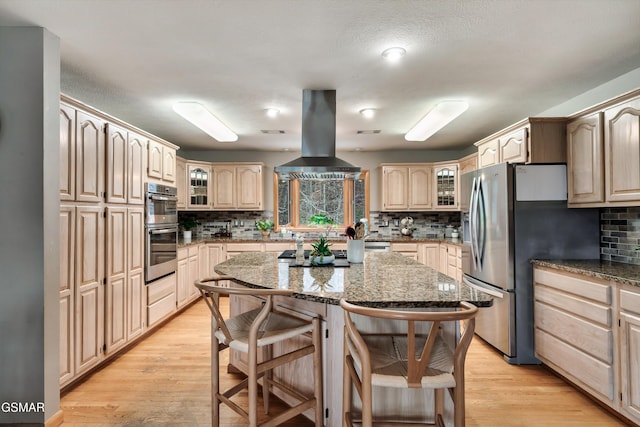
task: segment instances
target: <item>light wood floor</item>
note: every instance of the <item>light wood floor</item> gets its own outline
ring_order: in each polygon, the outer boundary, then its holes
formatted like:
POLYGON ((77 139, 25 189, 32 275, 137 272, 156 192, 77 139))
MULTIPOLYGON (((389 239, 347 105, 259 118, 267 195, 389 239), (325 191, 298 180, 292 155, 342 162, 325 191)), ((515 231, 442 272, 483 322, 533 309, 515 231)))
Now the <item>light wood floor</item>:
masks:
MULTIPOLYGON (((202 302, 198 302, 139 344, 62 396, 61 405, 64 415, 64 426, 203 426, 210 425, 210 347, 209 311, 202 302)), ((508 364, 490 347, 476 337, 470 347, 466 367, 466 426, 471 427, 567 426, 622 426, 627 425, 541 366, 513 366, 508 364)), ((225 427, 245 426, 242 418, 223 405, 222 422, 225 427)), ((303 418, 296 418, 286 426, 312 426, 311 422, 303 418)), ((230 374, 224 378, 225 383, 234 382, 238 378, 230 374)), ((272 403, 272 409, 277 410, 283 407, 272 403)), ((226 358, 227 350, 221 355, 226 358)))

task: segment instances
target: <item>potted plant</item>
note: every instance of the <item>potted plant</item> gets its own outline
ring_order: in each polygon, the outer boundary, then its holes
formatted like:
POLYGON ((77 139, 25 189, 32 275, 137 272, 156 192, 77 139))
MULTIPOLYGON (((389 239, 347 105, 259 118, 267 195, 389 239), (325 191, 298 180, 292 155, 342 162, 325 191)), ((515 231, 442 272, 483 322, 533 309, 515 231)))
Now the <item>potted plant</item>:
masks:
POLYGON ((335 221, 325 214, 323 213, 318 213, 311 216, 308 223, 309 225, 316 226, 334 225, 335 221))
POLYGON ((191 241, 192 229, 198 226, 200 224, 192 217, 186 217, 182 219, 179 222, 184 231, 183 232, 183 237, 185 242, 187 243, 191 241))
POLYGON ((274 224, 272 221, 268 220, 257 220, 256 223, 256 227, 261 233, 263 237, 268 237, 268 236, 270 232, 273 228, 274 224))
POLYGON ((313 248, 309 256, 310 262, 312 265, 327 264, 333 263, 335 259, 334 255, 330 249, 331 244, 322 236, 319 239, 311 244, 312 248, 313 248))

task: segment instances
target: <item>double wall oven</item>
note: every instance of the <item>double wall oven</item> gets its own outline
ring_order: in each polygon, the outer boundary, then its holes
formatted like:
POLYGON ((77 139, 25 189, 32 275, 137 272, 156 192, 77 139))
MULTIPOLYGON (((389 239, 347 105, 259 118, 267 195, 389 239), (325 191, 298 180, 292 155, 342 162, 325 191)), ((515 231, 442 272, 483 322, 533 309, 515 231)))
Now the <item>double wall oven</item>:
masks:
POLYGON ((145 188, 145 275, 145 282, 149 283, 159 278, 175 272, 177 268, 178 217, 177 212, 177 188, 153 183, 146 183, 145 188))

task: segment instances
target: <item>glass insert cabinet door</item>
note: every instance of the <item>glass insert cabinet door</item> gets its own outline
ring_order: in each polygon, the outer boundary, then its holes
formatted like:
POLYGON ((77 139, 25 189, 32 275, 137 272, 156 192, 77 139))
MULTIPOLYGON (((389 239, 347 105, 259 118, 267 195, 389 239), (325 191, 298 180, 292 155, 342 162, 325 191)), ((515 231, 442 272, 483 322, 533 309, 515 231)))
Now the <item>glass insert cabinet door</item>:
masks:
POLYGON ((210 203, 210 185, 211 171, 210 167, 189 165, 188 173, 189 179, 189 202, 188 206, 191 208, 209 207, 210 203))
POLYGON ((445 166, 434 168, 436 199, 436 203, 437 207, 448 207, 453 208, 457 206, 457 165, 451 165, 449 166, 445 166))

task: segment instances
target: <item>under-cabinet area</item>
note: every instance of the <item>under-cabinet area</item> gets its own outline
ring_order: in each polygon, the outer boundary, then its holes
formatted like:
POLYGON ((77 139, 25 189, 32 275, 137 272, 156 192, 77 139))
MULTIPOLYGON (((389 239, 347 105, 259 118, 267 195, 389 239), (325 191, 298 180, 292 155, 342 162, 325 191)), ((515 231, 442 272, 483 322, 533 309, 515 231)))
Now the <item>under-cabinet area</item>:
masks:
MULTIPOLYGON (((627 284, 601 271, 616 270, 616 265, 611 263, 570 261, 536 261, 534 267, 534 313, 536 357, 559 374, 604 404, 636 423, 640 423, 640 287, 627 284)), ((623 264, 617 264, 621 268, 634 269, 623 264)))

